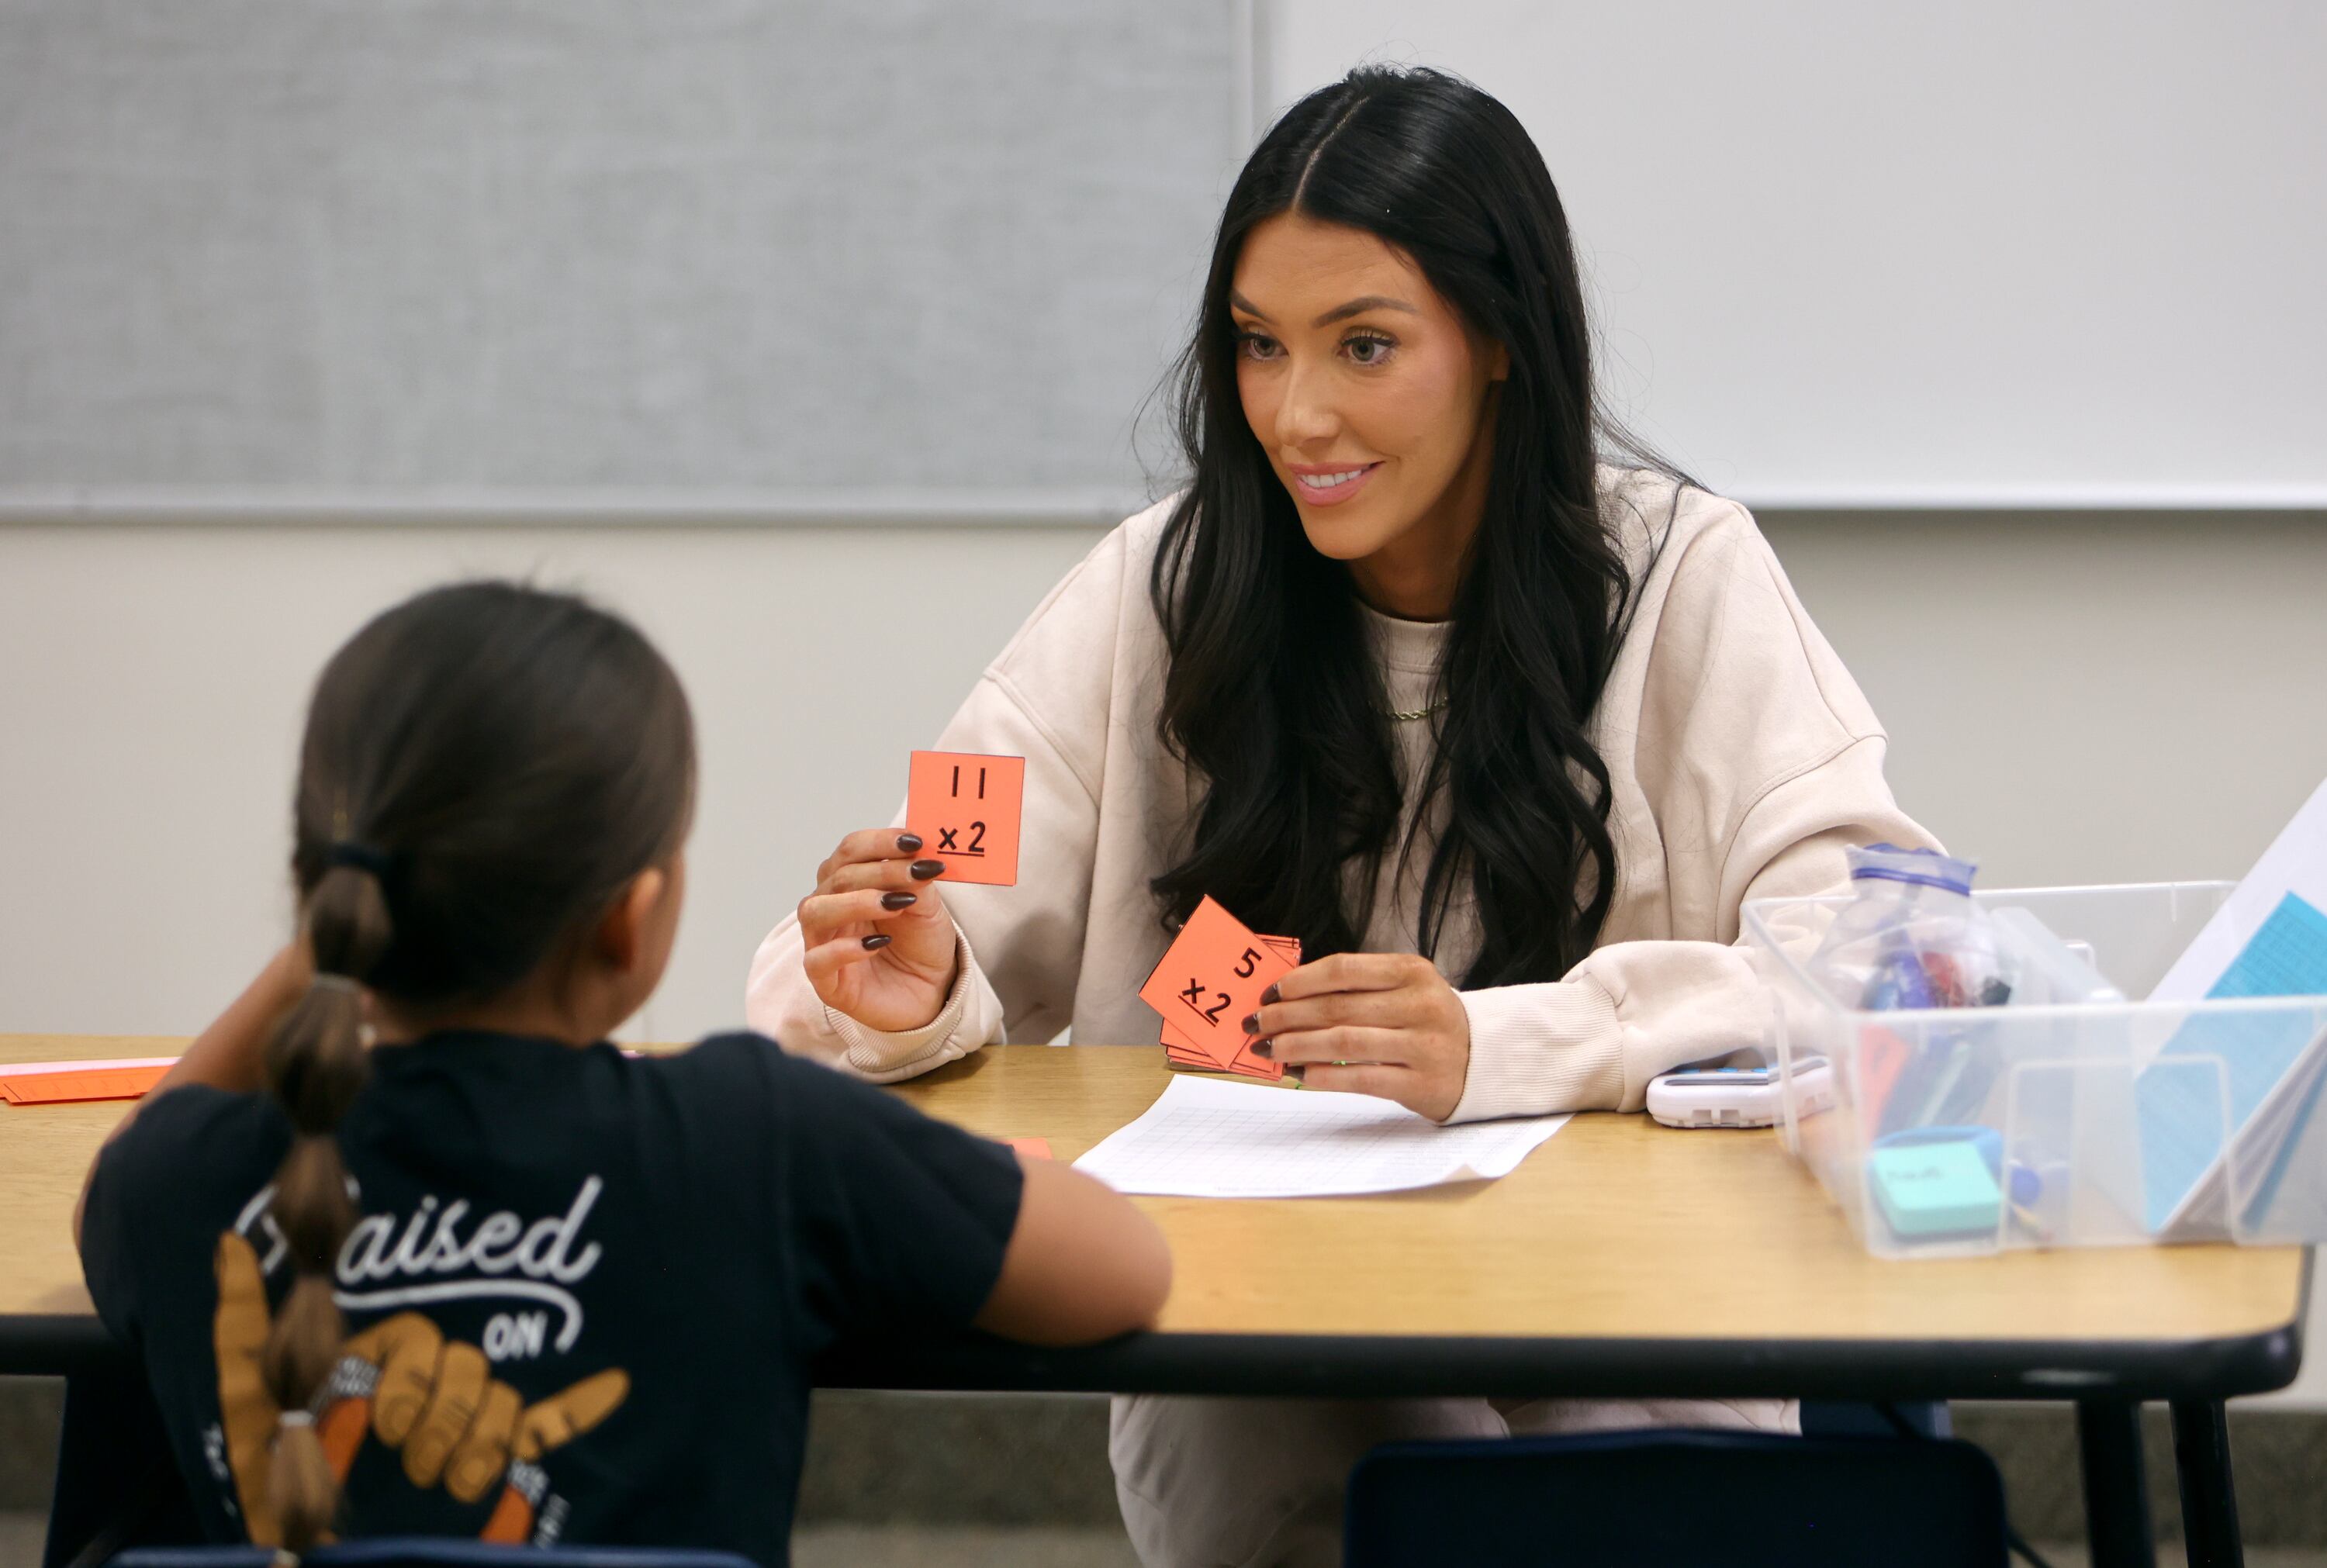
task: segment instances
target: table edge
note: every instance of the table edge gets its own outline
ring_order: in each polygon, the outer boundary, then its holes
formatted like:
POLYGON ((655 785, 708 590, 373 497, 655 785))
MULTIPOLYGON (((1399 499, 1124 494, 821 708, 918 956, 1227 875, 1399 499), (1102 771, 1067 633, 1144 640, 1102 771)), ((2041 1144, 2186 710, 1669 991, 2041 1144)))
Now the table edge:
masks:
MULTIPOLYGON (((2286 1325, 2223 1338, 2192 1340, 1739 1339, 1139 1333, 1099 1346, 1066 1349, 1014 1344, 973 1332, 917 1344, 828 1353, 814 1369, 818 1386, 868 1389, 1335 1396, 1584 1396, 2214 1400, 2274 1390, 2292 1383, 2301 1366, 2309 1290, 2306 1277, 2301 1311, 2286 1325)), ((0 1318, 0 1374, 71 1375, 127 1356, 91 1316, 51 1314, 0 1318)))
POLYGON ((1466 1338, 1451 1336, 1316 1336, 1149 1333, 1082 1349, 1044 1349, 967 1336, 872 1356, 858 1350, 827 1356, 817 1367, 818 1386, 848 1388, 1389 1397, 1708 1397, 2218 1400, 2285 1387, 2300 1371, 2304 1326, 2300 1319, 2283 1327, 2216 1339, 2190 1341, 1810 1340, 1466 1338))

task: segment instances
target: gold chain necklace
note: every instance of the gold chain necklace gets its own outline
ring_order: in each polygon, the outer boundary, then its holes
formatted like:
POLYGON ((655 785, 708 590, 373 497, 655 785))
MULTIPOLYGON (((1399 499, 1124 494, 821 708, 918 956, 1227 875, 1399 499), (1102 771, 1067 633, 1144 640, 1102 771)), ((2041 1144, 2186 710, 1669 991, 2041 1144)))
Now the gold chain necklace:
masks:
POLYGON ((1386 716, 1395 722, 1415 722, 1432 716, 1443 710, 1447 705, 1447 698, 1442 695, 1437 701, 1424 708, 1411 711, 1387 711, 1386 716))

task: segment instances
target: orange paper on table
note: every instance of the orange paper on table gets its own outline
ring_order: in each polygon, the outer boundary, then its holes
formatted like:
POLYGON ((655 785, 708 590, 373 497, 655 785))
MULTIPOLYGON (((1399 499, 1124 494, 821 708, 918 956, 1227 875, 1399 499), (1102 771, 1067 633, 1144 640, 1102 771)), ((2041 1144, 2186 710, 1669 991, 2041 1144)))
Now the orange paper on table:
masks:
POLYGON ((911 756, 905 828, 923 840, 921 854, 945 862, 944 881, 994 885, 1016 884, 1025 764, 1021 757, 916 751, 911 756))
POLYGON ((1041 1137, 1018 1137, 1001 1140, 1013 1151, 1029 1158, 1052 1160, 1053 1155, 1047 1139, 1041 1137))
POLYGON ((53 1104, 142 1098, 168 1071, 168 1064, 152 1064, 79 1068, 64 1071, 11 1072, 0 1069, 0 1100, 17 1105, 53 1104))
POLYGON ((1250 930, 1209 896, 1202 900, 1138 994, 1177 1034, 1166 1041, 1205 1055, 1218 1067, 1227 1069, 1243 1053, 1247 1041, 1241 1020, 1257 1009, 1260 994, 1296 966, 1286 954, 1250 930))

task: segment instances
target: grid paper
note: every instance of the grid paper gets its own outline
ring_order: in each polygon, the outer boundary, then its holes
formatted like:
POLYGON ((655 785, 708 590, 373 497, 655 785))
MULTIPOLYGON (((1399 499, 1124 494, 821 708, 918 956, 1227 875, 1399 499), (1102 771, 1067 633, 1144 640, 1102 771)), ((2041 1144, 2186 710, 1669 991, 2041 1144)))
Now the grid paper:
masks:
POLYGON ((1443 1126, 1390 1102, 1367 1096, 1298 1091, 1178 1076, 1147 1111, 1074 1162, 1076 1167, 1121 1192, 1203 1197, 1276 1198, 1381 1192, 1505 1176, 1569 1119, 1563 1115, 1443 1126))

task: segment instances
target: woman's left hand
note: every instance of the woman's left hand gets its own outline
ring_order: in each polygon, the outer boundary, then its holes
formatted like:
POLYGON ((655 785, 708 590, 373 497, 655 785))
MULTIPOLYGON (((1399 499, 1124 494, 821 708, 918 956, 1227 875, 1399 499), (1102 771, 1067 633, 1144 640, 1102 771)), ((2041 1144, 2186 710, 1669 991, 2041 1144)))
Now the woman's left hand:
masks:
POLYGON ((1459 995, 1428 960, 1416 955, 1340 954, 1298 966, 1264 994, 1264 1005, 1245 1022, 1260 1039, 1255 1052, 1302 1071, 1306 1087, 1369 1094, 1396 1102, 1439 1122, 1454 1113, 1464 1089, 1470 1052, 1470 1022, 1459 995))

